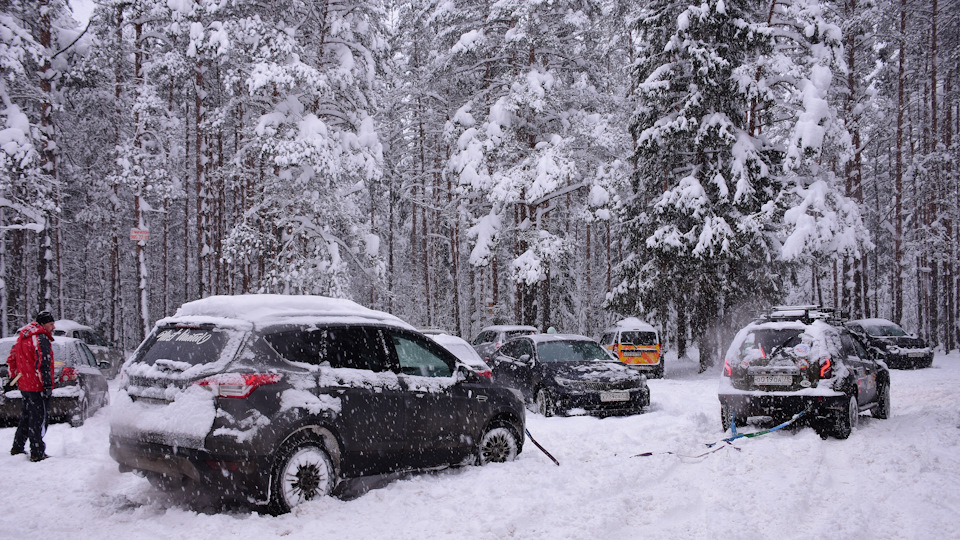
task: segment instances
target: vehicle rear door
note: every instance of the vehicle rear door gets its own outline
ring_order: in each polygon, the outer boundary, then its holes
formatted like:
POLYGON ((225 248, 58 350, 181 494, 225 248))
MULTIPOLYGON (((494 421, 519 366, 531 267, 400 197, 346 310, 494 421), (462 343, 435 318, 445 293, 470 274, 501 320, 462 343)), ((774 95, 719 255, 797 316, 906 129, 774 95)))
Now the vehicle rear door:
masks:
POLYGON ((861 405, 873 402, 877 397, 877 371, 876 364, 868 357, 865 348, 850 333, 845 331, 841 335, 841 340, 846 366, 855 376, 858 389, 858 401, 861 405))
POLYGON ((486 398, 477 391, 478 385, 458 381, 456 374, 456 360, 453 355, 431 340, 414 333, 398 329, 385 330, 389 337, 388 342, 392 347, 400 372, 399 377, 404 388, 407 414, 406 437, 408 450, 405 464, 415 468, 430 467, 459 462, 471 453, 473 445, 468 435, 479 430, 478 424, 484 417, 482 412, 486 398))

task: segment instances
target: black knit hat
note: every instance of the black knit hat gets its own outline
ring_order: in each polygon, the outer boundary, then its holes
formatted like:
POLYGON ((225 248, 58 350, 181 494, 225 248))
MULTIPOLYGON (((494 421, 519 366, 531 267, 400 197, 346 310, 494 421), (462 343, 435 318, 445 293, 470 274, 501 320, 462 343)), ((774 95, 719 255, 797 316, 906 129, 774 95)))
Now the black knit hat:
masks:
POLYGON ((41 324, 41 325, 54 322, 55 320, 53 316, 51 315, 49 311, 42 311, 38 313, 35 319, 37 323, 41 324))

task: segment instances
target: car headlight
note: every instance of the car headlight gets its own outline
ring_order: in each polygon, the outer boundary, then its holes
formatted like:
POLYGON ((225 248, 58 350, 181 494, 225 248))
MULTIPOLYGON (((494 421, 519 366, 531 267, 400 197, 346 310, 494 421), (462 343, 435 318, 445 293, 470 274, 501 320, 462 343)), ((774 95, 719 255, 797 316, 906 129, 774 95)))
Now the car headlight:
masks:
POLYGON ((553 380, 559 385, 566 388, 574 388, 579 386, 579 381, 558 377, 553 380))
POLYGON ((898 346, 894 345, 889 345, 887 349, 890 353, 896 354, 900 353, 901 349, 898 346))

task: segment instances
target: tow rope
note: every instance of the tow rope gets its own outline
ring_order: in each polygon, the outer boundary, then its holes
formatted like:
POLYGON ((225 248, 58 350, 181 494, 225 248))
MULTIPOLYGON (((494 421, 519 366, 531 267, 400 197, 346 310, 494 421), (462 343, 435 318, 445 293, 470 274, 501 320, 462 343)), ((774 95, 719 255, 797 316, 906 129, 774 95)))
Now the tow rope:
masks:
POLYGON ((560 465, 559 461, 553 456, 541 445, 535 440, 528 429, 525 429, 525 433, 534 445, 539 449, 551 460, 558 466, 560 465))
POLYGON ((771 428, 752 433, 738 433, 737 431, 734 414, 731 418, 731 428, 732 436, 721 440, 721 441, 706 444, 707 448, 712 447, 722 442, 726 442, 729 443, 739 438, 752 438, 767 434, 784 428, 794 423, 808 412, 808 408, 792 416, 789 420, 771 428))
POLYGON ((752 438, 767 434, 784 428, 794 423, 804 415, 810 411, 806 409, 792 416, 789 420, 771 428, 751 433, 741 433, 737 431, 735 420, 735 414, 731 419, 731 428, 732 436, 713 443, 707 443, 706 447, 712 449, 695 456, 688 456, 680 454, 676 452, 645 452, 630 457, 647 457, 660 454, 665 454, 676 455, 681 458, 694 459, 701 458, 724 448, 731 448, 740 452, 741 449, 733 445, 733 441, 740 438, 752 438), (725 445, 717 446, 721 443, 725 443, 725 445))

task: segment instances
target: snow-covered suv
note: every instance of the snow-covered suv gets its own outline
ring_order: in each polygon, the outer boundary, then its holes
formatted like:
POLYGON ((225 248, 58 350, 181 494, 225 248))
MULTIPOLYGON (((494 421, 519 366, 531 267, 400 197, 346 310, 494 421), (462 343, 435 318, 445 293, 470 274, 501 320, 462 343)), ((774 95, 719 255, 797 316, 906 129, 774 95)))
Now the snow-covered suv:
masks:
POLYGON ((723 430, 727 430, 734 419, 739 423, 752 416, 769 416, 780 422, 806 410, 805 418, 822 436, 831 435, 841 439, 847 438, 856 426, 861 412, 870 411, 875 418, 887 418, 890 414, 890 383, 889 372, 884 364, 875 360, 856 336, 844 327, 834 311, 816 306, 788 306, 777 308, 742 329, 733 340, 726 354, 719 389, 723 430))
POLYGON ((304 501, 330 494, 342 479, 390 472, 513 459, 523 448, 524 406, 511 390, 498 386, 457 362, 451 353, 398 318, 343 300, 308 296, 250 295, 212 297, 184 304, 173 317, 161 319, 124 368, 111 419, 110 453, 124 471, 139 471, 160 489, 206 488, 230 498, 268 505, 273 512, 285 512, 304 501))

